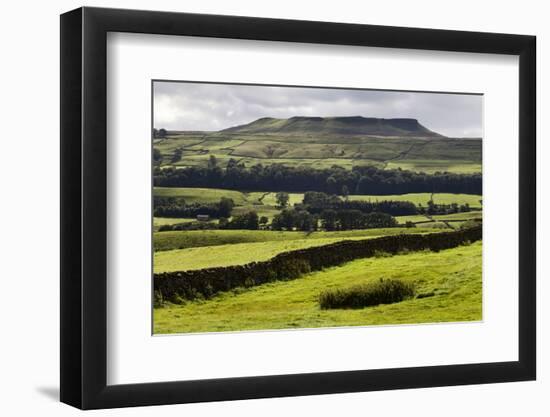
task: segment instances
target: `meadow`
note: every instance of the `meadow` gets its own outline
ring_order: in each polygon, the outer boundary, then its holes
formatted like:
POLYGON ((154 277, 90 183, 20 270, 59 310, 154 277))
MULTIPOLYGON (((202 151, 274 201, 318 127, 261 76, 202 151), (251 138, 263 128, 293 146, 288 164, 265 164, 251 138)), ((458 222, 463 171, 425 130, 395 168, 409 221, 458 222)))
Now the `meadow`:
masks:
POLYGON ((171 304, 154 310, 154 333, 212 332, 275 329, 359 326, 417 323, 476 321, 482 320, 482 279, 481 270, 482 242, 438 252, 418 252, 384 257, 355 260, 339 267, 328 268, 293 281, 271 283, 248 289, 240 289, 222 294, 206 301, 195 301, 180 305, 171 304), (346 288, 355 285, 375 281, 381 278, 392 278, 414 283, 417 290, 416 298, 396 303, 361 309, 343 309, 321 310, 317 299, 322 289, 346 288))
POLYGON ((375 237, 409 233, 422 233, 427 232, 421 228, 408 229, 396 227, 397 228, 336 231, 327 232, 323 231, 310 232, 294 231, 243 230, 207 230, 185 231, 176 231, 158 232, 153 235, 155 251, 163 251, 177 249, 183 249, 207 246, 213 246, 242 243, 270 242, 300 240, 310 240, 336 238, 340 240, 351 238, 356 238, 375 237))
MULTIPOLYGON (((340 232, 315 232, 305 236, 303 232, 293 232, 247 231, 242 230, 234 231, 221 230, 217 231, 201 231, 195 235, 194 231, 178 232, 161 232, 155 234, 155 247, 169 247, 166 241, 159 242, 167 233, 171 233, 169 244, 173 245, 184 246, 184 249, 177 249, 157 250, 154 255, 155 273, 200 269, 212 267, 223 267, 233 265, 242 265, 252 262, 268 260, 280 253, 316 246, 322 246, 344 240, 356 240, 401 234, 405 234, 408 230, 400 228, 382 229, 360 230, 340 232), (205 232, 218 232, 206 235, 205 232), (253 232, 247 235, 242 232, 253 232)), ((409 233, 420 234, 434 232, 429 229, 416 228, 409 233)))
POLYGON ((235 132, 194 132, 171 135, 157 142, 155 146, 164 156, 161 166, 167 167, 202 166, 206 165, 210 155, 214 155, 223 166, 231 159, 249 166, 259 163, 266 165, 277 163, 292 166, 311 166, 318 169, 335 165, 350 169, 354 166, 372 165, 377 167, 396 168, 431 173, 439 171, 462 173, 481 172, 481 139, 440 138, 388 137, 379 137, 370 135, 345 135, 304 132, 282 133, 235 132), (181 153, 180 158, 174 158, 176 150, 181 153))

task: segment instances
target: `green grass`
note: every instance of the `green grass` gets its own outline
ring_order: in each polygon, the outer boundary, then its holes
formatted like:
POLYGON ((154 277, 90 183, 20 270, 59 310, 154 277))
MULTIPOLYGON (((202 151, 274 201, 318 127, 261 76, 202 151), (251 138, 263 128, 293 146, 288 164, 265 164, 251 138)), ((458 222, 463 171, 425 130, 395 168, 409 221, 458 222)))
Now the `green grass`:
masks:
POLYGON ((433 222, 421 223, 419 226, 423 227, 421 228, 436 229, 449 229, 453 227, 449 227, 446 223, 439 221, 431 221, 433 222))
POLYGON ((234 208, 232 212, 232 216, 240 215, 251 211, 255 211, 259 217, 265 216, 271 221, 276 214, 280 213, 280 209, 273 206, 255 205, 247 205, 243 206, 238 206, 234 208))
POLYGON ((429 252, 418 252, 390 257, 360 259, 343 265, 312 273, 293 281, 270 283, 244 291, 226 293, 207 301, 190 302, 183 305, 172 305, 154 310, 154 334, 304 328, 446 322, 477 321, 482 319, 482 245, 480 241, 468 246, 464 246, 435 253, 429 252), (435 294, 424 298, 416 298, 397 303, 351 310, 347 309, 321 310, 318 301, 320 292, 329 289, 336 289, 365 284, 381 279, 397 279, 414 284, 419 295, 435 294))
POLYGON ((482 166, 480 162, 473 161, 462 161, 439 159, 441 160, 424 160, 420 159, 416 160, 403 160, 399 159, 390 161, 386 164, 386 169, 393 169, 400 168, 404 170, 410 171, 430 173, 440 172, 463 173, 481 173, 482 169, 482 166))
MULTIPOLYGON (((372 229, 372 233, 358 234, 345 236, 344 234, 339 235, 335 232, 321 232, 329 234, 314 237, 314 238, 271 240, 242 243, 233 243, 211 246, 202 246, 160 251, 154 253, 154 273, 202 269, 212 267, 223 267, 233 265, 242 265, 253 262, 268 260, 280 253, 317 246, 322 246, 344 240, 358 240, 393 235, 401 233, 411 233, 420 234, 433 232, 433 228, 416 228, 403 231, 396 229, 372 229)), ((440 229, 447 228, 442 222, 440 229)), ((191 232, 178 232, 182 233, 193 233, 191 232)))
MULTIPOLYGON (((369 236, 327 237, 308 239, 280 240, 246 243, 233 243, 224 245, 196 247, 154 252, 154 272, 156 273, 202 269, 214 267, 224 267, 234 265, 243 265, 249 263, 268 260, 281 253, 310 247, 326 245, 344 240, 357 240, 382 236, 386 234, 378 234, 369 236)), ((416 233, 426 232, 421 230, 416 233)))
POLYGON ((163 225, 170 225, 182 223, 189 223, 195 221, 195 219, 189 218, 170 218, 154 217, 153 222, 154 227, 159 227, 163 225))
POLYGON ((419 233, 432 232, 429 230, 423 230, 419 227, 414 229, 402 228, 376 229, 327 232, 323 231, 309 233, 297 231, 240 230, 207 230, 185 231, 171 231, 154 233, 154 247, 155 251, 162 251, 200 247, 225 245, 246 243, 269 242, 281 241, 285 242, 294 240, 337 239, 373 237, 384 236, 405 233, 419 233))
POLYGON ((205 166, 211 155, 215 155, 221 166, 225 166, 229 159, 235 159, 247 166, 259 163, 266 165, 277 163, 289 166, 308 166, 323 168, 335 165, 350 169, 354 166, 372 165, 389 169, 400 167, 408 170, 429 172, 442 171, 471 173, 481 171, 481 139, 451 139, 445 138, 431 139, 408 137, 380 137, 365 135, 351 135, 303 132, 298 134, 243 132, 236 133, 226 132, 188 132, 170 136, 164 140, 155 142, 155 146, 163 156, 162 166, 205 166), (181 149, 183 153, 182 159, 174 163, 170 162, 176 149, 181 149))
POLYGON ((400 224, 404 224, 408 222, 417 223, 425 222, 429 222, 431 220, 426 217, 427 216, 421 215, 409 215, 405 216, 396 216, 395 218, 399 225, 400 224))
POLYGON ((470 212, 457 213, 445 215, 435 215, 431 217, 434 219, 444 221, 464 221, 478 219, 482 219, 482 211, 472 211, 470 212))
POLYGON ((238 191, 212 188, 187 188, 165 187, 154 187, 153 193, 155 197, 179 197, 184 199, 186 203, 190 204, 193 203, 213 203, 218 202, 223 197, 229 198, 233 199, 234 203, 238 205, 246 204, 248 202, 246 197, 242 192, 238 191))
MULTIPOLYGON (((257 197, 258 199, 262 198, 261 202, 266 205, 277 206, 276 192, 271 192, 266 194, 264 193, 250 193, 250 197, 257 197)), ((291 206, 298 203, 302 203, 304 194, 302 193, 288 193, 289 199, 288 205, 291 206)))
MULTIPOLYGON (((421 204, 425 207, 432 196, 432 193, 410 193, 412 194, 392 195, 350 195, 349 200, 372 201, 381 201, 385 200, 402 201, 409 201, 417 205, 421 204)), ((480 201, 482 197, 478 195, 467 194, 433 193, 433 199, 435 204, 449 204, 456 203, 460 205, 468 203, 473 208, 481 208, 481 204, 480 201)))
POLYGON ((190 248, 186 249, 155 252, 154 257, 154 273, 178 271, 193 270, 215 267, 223 267, 233 265, 243 265, 248 263, 267 260, 280 253, 300 249, 316 246, 320 246, 336 242, 342 240, 338 238, 327 238, 323 239, 310 239, 283 241, 276 241, 245 243, 238 243, 216 246, 190 248))

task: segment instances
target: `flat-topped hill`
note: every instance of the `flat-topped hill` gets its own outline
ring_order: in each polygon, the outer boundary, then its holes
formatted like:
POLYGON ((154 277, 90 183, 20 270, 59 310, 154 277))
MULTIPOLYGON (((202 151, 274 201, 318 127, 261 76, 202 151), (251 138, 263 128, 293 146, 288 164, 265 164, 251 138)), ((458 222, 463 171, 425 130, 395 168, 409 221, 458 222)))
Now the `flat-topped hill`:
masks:
POLYGON ((221 131, 225 133, 257 134, 266 133, 294 134, 298 135, 311 133, 322 134, 389 136, 396 137, 410 136, 419 137, 443 137, 443 136, 426 128, 417 119, 409 118, 393 118, 389 119, 357 116, 343 117, 306 117, 299 116, 286 119, 264 117, 247 124, 229 128, 221 131))

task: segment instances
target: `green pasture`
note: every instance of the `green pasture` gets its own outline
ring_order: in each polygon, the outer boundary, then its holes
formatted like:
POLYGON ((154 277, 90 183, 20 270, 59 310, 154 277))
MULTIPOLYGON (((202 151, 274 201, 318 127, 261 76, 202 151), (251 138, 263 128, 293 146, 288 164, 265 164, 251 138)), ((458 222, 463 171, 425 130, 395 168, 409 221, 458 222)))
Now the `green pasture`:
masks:
POLYGON ((168 136, 165 140, 156 140, 154 145, 163 155, 162 166, 206 166, 211 154, 215 156, 222 167, 232 158, 248 166, 259 163, 266 165, 276 163, 291 166, 309 166, 317 168, 323 168, 337 165, 347 169, 360 165, 373 165, 378 167, 397 168, 432 173, 438 171, 469 173, 481 171, 481 139, 454 139, 444 138, 432 139, 408 137, 383 137, 356 135, 346 135, 305 132, 301 134, 279 134, 211 132, 191 132, 168 136), (171 161, 176 149, 182 150, 182 159, 175 162, 171 161))
POLYGON ((406 224, 407 222, 411 222, 415 224, 424 222, 428 222, 432 220, 423 215, 408 215, 406 216, 396 216, 395 218, 399 225, 400 224, 406 224))
POLYGON ((172 218, 154 217, 153 220, 153 226, 155 227, 159 227, 165 225, 171 225, 183 223, 190 223, 197 220, 190 218, 172 218))
POLYGON ((395 169, 400 168, 403 170, 418 172, 423 172, 431 174, 438 172, 465 173, 481 173, 482 169, 481 162, 475 161, 463 161, 440 159, 429 160, 419 159, 398 159, 396 160, 388 161, 386 165, 386 169, 395 169))
POLYGON ((435 215, 431 216, 433 219, 437 220, 454 222, 455 221, 480 220, 482 219, 482 211, 469 211, 471 212, 466 212, 450 214, 446 215, 435 215))
POLYGON ((350 195, 348 200, 371 201, 382 201, 386 200, 399 201, 410 201, 416 205, 420 204, 426 207, 432 197, 435 204, 449 204, 456 203, 460 205, 469 204, 471 208, 481 208, 481 201, 482 197, 478 195, 468 194, 435 193, 434 193, 409 193, 411 194, 393 195, 350 195))
MULTIPOLYGON (((358 240, 390 235, 399 234, 398 229, 372 229, 374 233, 362 236, 358 234, 346 236, 331 235, 332 231, 327 234, 312 238, 276 240, 272 240, 243 243, 232 243, 213 246, 190 247, 185 249, 178 249, 154 252, 154 273, 191 270, 213 267, 223 267, 233 265, 242 265, 253 262, 269 260, 280 253, 317 246, 321 246, 344 240, 358 240)), ((425 233, 431 229, 414 229, 414 233, 425 233)))
POLYGON ((154 187, 153 193, 155 197, 179 197, 184 199, 186 203, 214 203, 219 202, 222 197, 231 198, 236 205, 248 204, 248 201, 245 195, 239 191, 210 188, 188 188, 166 187, 154 187))
POLYGON ((476 321, 482 320, 482 245, 480 241, 470 245, 446 250, 436 253, 425 251, 386 257, 360 259, 343 265, 312 273, 292 281, 271 283, 245 290, 240 289, 217 296, 210 300, 189 302, 183 305, 170 305, 154 310, 154 334, 205 332, 357 326, 476 321), (392 278, 414 283, 417 293, 427 297, 412 299, 393 304, 357 309, 343 309, 323 310, 319 309, 318 300, 320 292, 326 289, 345 288, 374 281, 381 278, 392 278))

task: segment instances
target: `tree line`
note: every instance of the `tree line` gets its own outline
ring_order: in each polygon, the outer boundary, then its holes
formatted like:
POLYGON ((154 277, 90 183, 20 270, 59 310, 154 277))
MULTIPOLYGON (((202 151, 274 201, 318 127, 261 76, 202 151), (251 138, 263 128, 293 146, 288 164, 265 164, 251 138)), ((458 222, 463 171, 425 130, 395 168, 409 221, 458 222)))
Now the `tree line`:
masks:
POLYGON ((343 199, 335 195, 331 195, 321 192, 305 192, 302 205, 311 213, 319 213, 325 210, 330 209, 338 211, 343 210, 356 210, 365 213, 380 212, 389 214, 393 216, 400 216, 418 214, 419 209, 414 203, 407 201, 395 201, 391 200, 375 201, 362 201, 343 199))
POLYGON ((336 210, 330 209, 324 210, 318 214, 313 214, 305 210, 296 207, 293 209, 284 209, 278 214, 274 216, 271 225, 271 230, 287 230, 316 231, 319 227, 326 231, 348 230, 361 229, 384 228, 396 227, 398 224, 395 218, 389 214, 378 212, 364 213, 358 210, 350 210, 346 209, 336 210))
POLYGON ((154 169, 154 185, 168 187, 194 187, 221 188, 241 190, 283 191, 294 192, 316 191, 334 195, 363 194, 374 195, 434 192, 482 194, 482 177, 481 173, 462 174, 439 172, 433 174, 421 173, 399 169, 382 169, 371 166, 355 166, 350 171, 336 165, 329 168, 318 169, 301 166, 286 166, 278 164, 266 165, 258 164, 248 167, 231 158, 225 167, 221 167, 214 156, 211 156, 207 166, 154 169))
POLYGON ((204 203, 197 203, 187 204, 183 198, 175 197, 154 197, 153 206, 153 213, 155 217, 191 218, 201 215, 207 215, 214 218, 229 218, 235 205, 232 199, 228 198, 222 197, 219 202, 206 204, 204 203))

